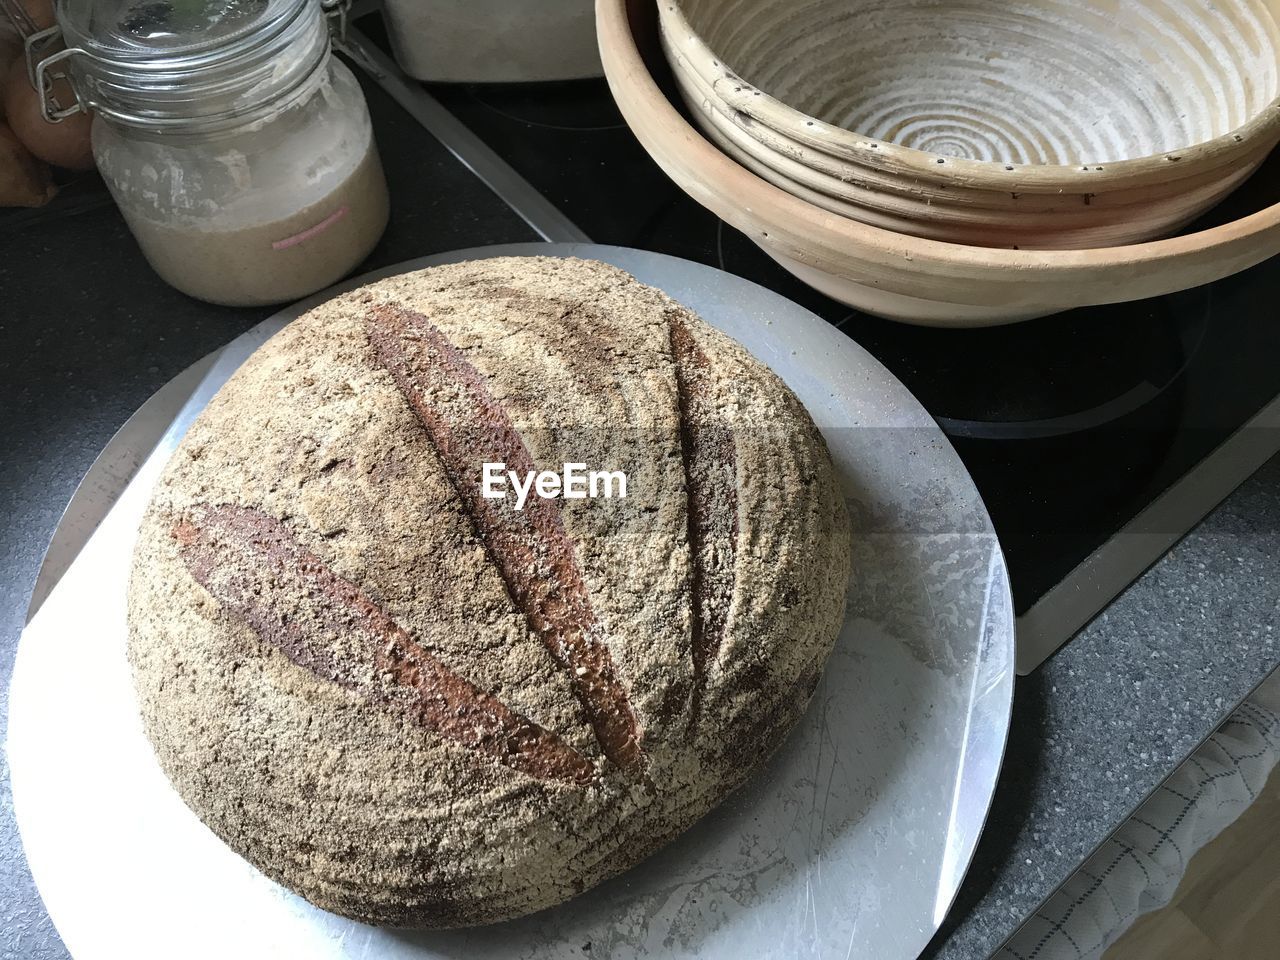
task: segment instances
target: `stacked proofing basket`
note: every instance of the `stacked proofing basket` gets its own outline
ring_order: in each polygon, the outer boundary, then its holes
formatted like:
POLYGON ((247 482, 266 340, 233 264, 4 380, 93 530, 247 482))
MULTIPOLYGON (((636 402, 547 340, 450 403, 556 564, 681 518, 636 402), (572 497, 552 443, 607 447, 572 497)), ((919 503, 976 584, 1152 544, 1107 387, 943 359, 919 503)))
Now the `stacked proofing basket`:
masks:
POLYGON ((1280 138, 1280 0, 1151 0, 1129 3, 1043 0, 662 0, 657 6, 663 49, 677 88, 706 139, 742 173, 720 166, 697 137, 679 136, 667 97, 655 97, 648 4, 598 0, 599 27, 607 74, 624 113, 651 154, 695 197, 747 232, 793 272, 846 303, 883 314, 920 322, 978 324, 1021 319, 1075 306, 1150 296, 1233 273, 1280 250, 1280 216, 1269 210, 1222 228, 1165 240, 1253 175, 1280 138), (1014 277, 1029 283, 1020 293, 1008 284, 1014 277))
POLYGON ((1055 249, 1130 243, 1169 233, 1216 203, 1253 172, 1280 137, 1277 67, 1280 27, 1270 5, 1259 0, 1104 3, 1072 0, 670 0, 659 6, 665 49, 683 94, 707 132, 725 151, 775 184, 843 216, 924 237, 980 245, 1055 249))

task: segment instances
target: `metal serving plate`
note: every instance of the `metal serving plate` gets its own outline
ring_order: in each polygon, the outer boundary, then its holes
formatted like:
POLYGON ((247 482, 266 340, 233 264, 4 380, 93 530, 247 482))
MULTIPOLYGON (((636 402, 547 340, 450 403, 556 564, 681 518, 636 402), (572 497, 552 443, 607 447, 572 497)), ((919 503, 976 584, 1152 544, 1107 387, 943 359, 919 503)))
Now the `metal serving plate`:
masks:
POLYGON ((764 288, 712 268, 653 253, 585 244, 524 244, 470 250, 413 261, 345 285, 444 262, 508 254, 576 255, 612 262, 685 303, 773 368, 799 395, 823 431, 839 469, 857 531, 849 615, 811 710, 779 754, 751 783, 683 836, 644 864, 560 907, 503 925, 448 932, 402 932, 362 926, 320 911, 266 879, 217 840, 181 802, 160 771, 140 728, 124 654, 126 578, 136 527, 158 473, 192 420, 231 373, 276 330, 334 290, 281 313, 221 350, 176 417, 31 621, 21 640, 13 682, 8 746, 17 818, 34 876, 58 930, 77 960, 225 957, 390 958, 759 957, 915 958, 935 931, 956 894, 985 820, 1008 728, 1014 670, 1014 621, 1003 557, 977 491, 940 430, 900 383, 872 357, 823 320, 764 288))

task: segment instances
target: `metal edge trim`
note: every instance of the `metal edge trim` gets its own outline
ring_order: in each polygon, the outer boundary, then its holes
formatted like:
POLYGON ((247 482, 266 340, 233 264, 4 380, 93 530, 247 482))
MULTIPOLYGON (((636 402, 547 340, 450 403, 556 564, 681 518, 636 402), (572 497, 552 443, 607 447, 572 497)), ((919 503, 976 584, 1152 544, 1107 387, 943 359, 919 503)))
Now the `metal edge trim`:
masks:
POLYGON ((1157 498, 1034 604, 1016 623, 1018 642, 1017 674, 1026 676, 1037 668, 1080 631, 1273 456, 1280 451, 1280 396, 1271 401, 1205 458, 1157 498))

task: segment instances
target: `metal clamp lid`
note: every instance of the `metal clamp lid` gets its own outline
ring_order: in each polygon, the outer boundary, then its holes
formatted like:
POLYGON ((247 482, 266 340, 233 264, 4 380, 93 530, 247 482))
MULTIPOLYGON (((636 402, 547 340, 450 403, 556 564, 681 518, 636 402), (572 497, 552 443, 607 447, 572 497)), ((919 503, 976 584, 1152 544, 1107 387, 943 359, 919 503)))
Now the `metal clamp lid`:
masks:
POLYGON ((68 73, 64 71, 55 71, 51 68, 78 55, 88 55, 78 47, 66 48, 46 56, 38 55, 62 36, 60 28, 56 25, 28 36, 24 42, 28 78, 38 95, 40 111, 47 122, 56 123, 86 109, 68 73), (60 104, 53 90, 54 83, 63 80, 75 97, 75 103, 65 107, 60 104))
POLYGON ((350 0, 248 0, 234 5, 208 0, 175 11, 138 0, 59 0, 57 11, 59 26, 28 38, 28 73, 47 119, 53 123, 82 110, 112 121, 140 128, 178 130, 197 124, 207 129, 244 122, 252 113, 301 89, 329 57, 330 35, 345 32, 350 0), (55 84, 65 80, 77 100, 74 104, 58 103, 55 84), (49 54, 50 44, 60 39, 68 46, 49 54))
POLYGON ((57 123, 78 112, 83 112, 85 108, 67 72, 51 70, 52 66, 68 59, 79 51, 75 50, 60 50, 51 54, 45 53, 61 39, 61 28, 56 24, 40 30, 24 5, 14 0, 0 0, 0 15, 6 16, 17 30, 23 42, 23 57, 28 82, 39 95, 39 107, 45 121, 57 123), (75 103, 65 106, 59 102, 53 88, 56 81, 64 81, 75 97, 75 103))
POLYGON ((350 12, 353 0, 321 0, 321 5, 326 15, 330 20, 330 26, 331 32, 336 39, 343 40, 346 36, 350 12))

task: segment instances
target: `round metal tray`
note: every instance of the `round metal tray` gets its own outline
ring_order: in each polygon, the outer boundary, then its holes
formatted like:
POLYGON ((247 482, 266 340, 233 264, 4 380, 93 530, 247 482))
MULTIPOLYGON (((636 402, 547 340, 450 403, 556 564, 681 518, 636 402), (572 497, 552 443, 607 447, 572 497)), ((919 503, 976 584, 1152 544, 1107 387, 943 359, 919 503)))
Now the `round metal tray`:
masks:
MULTIPOLYGON (((511 254, 575 255, 612 262, 691 307, 774 369, 804 402, 831 446, 856 528, 848 618, 809 713, 776 758, 746 786, 682 837, 640 866, 558 908, 496 926, 447 932, 405 932, 362 926, 318 910, 265 878, 216 839, 181 802, 160 772, 141 729, 124 654, 126 577, 136 527, 159 471, 191 421, 230 374, 275 331, 334 290, 282 312, 221 350, 198 385, 175 382, 188 398, 174 419, 140 418, 126 441, 135 449, 159 441, 31 621, 20 643, 12 688, 8 747, 17 819, 35 878, 58 930, 77 960, 301 957, 316 958, 835 957, 913 958, 923 949, 951 905, 985 820, 1005 744, 1014 675, 1014 621, 1004 562, 986 511, 960 461, 928 414, 881 364, 825 321, 762 287, 712 268, 653 253, 586 244, 524 244, 433 255, 342 286, 444 262, 511 254)), ((174 409, 172 394, 152 409, 174 409)))

